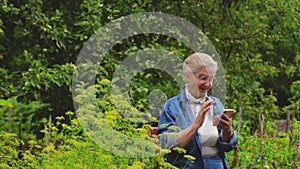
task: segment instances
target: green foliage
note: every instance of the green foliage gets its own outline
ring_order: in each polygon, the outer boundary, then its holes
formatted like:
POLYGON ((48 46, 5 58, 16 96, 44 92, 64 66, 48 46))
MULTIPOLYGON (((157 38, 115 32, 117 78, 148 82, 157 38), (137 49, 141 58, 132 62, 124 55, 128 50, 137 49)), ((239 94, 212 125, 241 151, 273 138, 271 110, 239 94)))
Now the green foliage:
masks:
MULTIPOLYGON (((262 143, 262 146, 260 143, 260 138, 259 134, 249 135, 246 129, 242 129, 239 137, 238 150, 237 168, 293 168, 294 164, 294 153, 296 152, 294 143, 296 138, 295 136, 299 133, 299 120, 294 119, 292 128, 295 131, 291 132, 285 133, 277 131, 275 122, 268 121, 264 124, 265 126, 262 143)), ((233 161, 233 151, 227 154, 229 162, 233 161)))
POLYGON ((300 91, 299 93, 300 89, 300 81, 298 80, 299 81, 294 81, 291 86, 290 89, 291 92, 293 96, 288 100, 291 102, 290 106, 286 107, 293 111, 298 112, 300 112, 300 91))
POLYGON ((82 133, 83 131, 77 119, 71 117, 75 114, 72 112, 66 112, 66 116, 71 118, 71 124, 64 123, 65 119, 63 116, 54 118, 58 121, 55 124, 45 120, 47 127, 43 130, 41 132, 48 136, 41 140, 30 140, 25 143, 28 147, 25 149, 20 149, 20 146, 25 144, 18 139, 16 135, 7 133, 1 134, 0 155, 1 157, 0 166, 4 166, 14 168, 81 168, 134 168, 142 166, 146 168, 154 168, 154 162, 153 157, 142 159, 134 159, 122 157, 114 155, 109 152, 104 150, 92 141, 86 134, 82 133), (61 131, 57 129, 61 127, 61 131))
POLYGON ((10 132, 18 134, 19 138, 22 138, 23 136, 28 137, 35 137, 32 133, 32 127, 36 127, 33 124, 33 117, 37 111, 47 106, 47 104, 42 103, 38 101, 32 101, 27 103, 23 103, 18 101, 16 96, 6 100, 2 99, 0 99, 0 111, 0 118, 1 116, 0 123, 0 130, 3 131, 10 132))
POLYGON ((0 145, 0 167, 3 168, 9 168, 10 166, 15 164, 17 159, 18 159, 18 153, 19 153, 18 149, 21 145, 22 143, 23 142, 18 139, 16 134, 6 133, 1 133, 0 136, 1 140, 0 145))

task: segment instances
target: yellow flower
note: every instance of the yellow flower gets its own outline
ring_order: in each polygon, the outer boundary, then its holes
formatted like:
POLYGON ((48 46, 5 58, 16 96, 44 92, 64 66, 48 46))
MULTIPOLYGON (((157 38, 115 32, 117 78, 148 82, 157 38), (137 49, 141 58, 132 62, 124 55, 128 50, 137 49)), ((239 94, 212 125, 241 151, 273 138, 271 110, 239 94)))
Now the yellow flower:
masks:
POLYGON ((0 168, 12 168, 6 164, 0 163, 0 168))
POLYGON ((72 119, 71 122, 72 125, 78 125, 78 119, 72 119))
POLYGON ((54 131, 58 131, 58 129, 54 126, 53 126, 50 128, 54 131))
POLYGON ((76 67, 77 66, 71 63, 70 66, 71 68, 75 69, 76 67))
POLYGON ((54 152, 55 150, 55 146, 53 145, 49 145, 43 149, 42 152, 54 152))
POLYGON ((179 153, 184 153, 185 155, 186 151, 186 150, 182 148, 176 147, 174 148, 173 149, 173 150, 178 152, 179 153))
POLYGON ((64 114, 68 115, 72 115, 75 114, 71 111, 68 111, 64 114))
POLYGON ((59 120, 63 120, 66 119, 62 116, 58 116, 56 117, 55 118, 55 119, 59 120))
POLYGON ((110 85, 111 83, 111 81, 107 79, 103 79, 100 81, 100 85, 110 85))
POLYGON ((65 129, 70 130, 72 128, 66 124, 62 124, 62 128, 65 129))
POLYGON ((27 142, 31 145, 34 145, 38 143, 34 140, 30 140, 27 142))
POLYGON ((144 167, 145 165, 146 164, 141 162, 137 161, 133 163, 133 165, 128 167, 127 169, 140 169, 144 167))
POLYGON ((44 129, 39 131, 42 133, 47 134, 49 133, 47 129, 44 129))
POLYGON ((165 149, 161 150, 162 155, 163 154, 166 154, 171 153, 171 150, 169 149, 165 149))
POLYGON ((194 161, 196 158, 190 155, 184 155, 184 157, 190 161, 194 161))
POLYGON ((34 147, 39 148, 37 149, 43 148, 39 145, 35 145, 34 147))

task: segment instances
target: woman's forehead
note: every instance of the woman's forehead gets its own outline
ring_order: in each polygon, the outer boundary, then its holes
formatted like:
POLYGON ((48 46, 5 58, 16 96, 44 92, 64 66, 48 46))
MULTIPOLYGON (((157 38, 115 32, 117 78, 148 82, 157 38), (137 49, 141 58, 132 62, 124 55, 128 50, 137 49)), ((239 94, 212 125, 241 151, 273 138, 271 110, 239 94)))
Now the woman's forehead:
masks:
POLYGON ((200 75, 207 76, 215 76, 216 73, 214 68, 210 67, 208 67, 200 69, 198 72, 195 72, 195 75, 199 75, 200 77, 200 75))

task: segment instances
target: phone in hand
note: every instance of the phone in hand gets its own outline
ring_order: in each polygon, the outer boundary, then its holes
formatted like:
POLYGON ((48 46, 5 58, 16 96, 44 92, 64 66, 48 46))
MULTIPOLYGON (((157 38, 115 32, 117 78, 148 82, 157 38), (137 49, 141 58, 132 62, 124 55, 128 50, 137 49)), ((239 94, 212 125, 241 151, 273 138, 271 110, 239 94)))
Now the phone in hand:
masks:
POLYGON ((231 118, 235 115, 236 111, 235 109, 224 109, 221 114, 221 118, 223 114, 225 114, 230 118, 231 118))

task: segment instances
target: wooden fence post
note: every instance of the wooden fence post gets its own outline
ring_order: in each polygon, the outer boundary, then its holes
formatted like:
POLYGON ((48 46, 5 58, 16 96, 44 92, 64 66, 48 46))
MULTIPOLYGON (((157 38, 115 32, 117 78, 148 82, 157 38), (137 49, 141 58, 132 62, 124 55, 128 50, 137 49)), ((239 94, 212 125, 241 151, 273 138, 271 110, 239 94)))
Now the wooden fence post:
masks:
POLYGON ((287 112, 286 115, 286 132, 287 134, 290 130, 291 132, 291 125, 290 112, 287 112))
MULTIPOLYGON (((260 132, 260 152, 258 158, 258 159, 263 160, 263 138, 264 122, 264 116, 263 114, 259 114, 259 118, 260 132)), ((263 167, 263 162, 261 162, 262 167, 261 165, 262 169, 263 167)))
POLYGON ((298 168, 298 164, 299 150, 299 145, 300 135, 297 135, 296 138, 295 150, 294 163, 294 169, 297 169, 298 168))
POLYGON ((8 132, 12 132, 12 106, 8 106, 8 113, 7 111, 8 115, 8 132))
MULTIPOLYGON (((238 137, 240 135, 240 131, 242 119, 243 104, 241 102, 239 109, 239 115, 238 120, 237 133, 238 137)), ((231 169, 235 168, 237 164, 238 152, 238 144, 234 150, 234 156, 232 164, 230 168, 231 169)))

